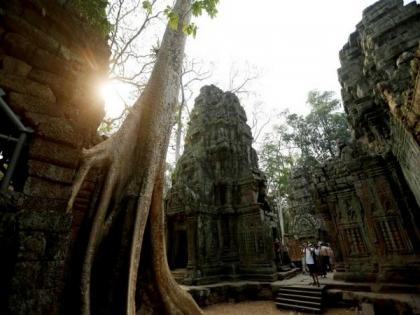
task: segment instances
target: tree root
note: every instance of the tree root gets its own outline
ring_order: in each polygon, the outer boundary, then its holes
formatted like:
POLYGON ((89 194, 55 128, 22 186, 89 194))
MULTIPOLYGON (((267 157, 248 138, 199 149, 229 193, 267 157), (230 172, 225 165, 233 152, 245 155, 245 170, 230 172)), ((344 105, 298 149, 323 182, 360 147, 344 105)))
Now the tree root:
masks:
POLYGON ((151 225, 147 230, 151 256, 144 255, 142 259, 152 259, 148 266, 153 282, 149 285, 155 289, 149 296, 158 292, 166 313, 171 315, 186 314, 202 314, 199 308, 188 294, 181 289, 172 277, 166 259, 162 205, 163 175, 163 167, 169 140, 173 109, 176 103, 179 86, 179 79, 185 42, 185 35, 182 31, 183 22, 188 23, 191 0, 177 0, 175 7, 180 17, 178 30, 173 30, 168 27, 165 33, 153 71, 146 87, 139 99, 135 104, 118 132, 108 139, 82 153, 82 164, 76 176, 66 212, 70 212, 80 189, 87 175, 92 168, 100 168, 106 171, 104 182, 90 232, 81 274, 81 315, 90 315, 92 311, 91 302, 91 295, 92 268, 97 255, 99 245, 103 242, 105 236, 112 228, 115 218, 118 217, 123 196, 132 196, 138 199, 134 211, 134 223, 131 230, 130 250, 128 256, 128 270, 123 270, 128 276, 125 310, 126 315, 135 315, 137 307, 135 302, 140 260, 147 221, 151 225))
POLYGON ((159 179, 157 180, 153 194, 150 212, 150 231, 151 235, 150 239, 153 240, 151 245, 152 251, 152 266, 156 285, 167 313, 173 315, 198 315, 203 313, 192 298, 190 294, 183 290, 175 281, 171 273, 167 262, 166 251, 164 225, 164 219, 162 205, 163 183, 163 171, 161 171, 159 179))

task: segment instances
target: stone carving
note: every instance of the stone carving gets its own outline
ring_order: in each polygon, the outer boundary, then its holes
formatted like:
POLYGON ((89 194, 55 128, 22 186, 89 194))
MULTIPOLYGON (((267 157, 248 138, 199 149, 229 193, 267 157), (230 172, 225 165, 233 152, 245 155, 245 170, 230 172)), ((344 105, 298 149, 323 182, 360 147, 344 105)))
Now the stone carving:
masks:
POLYGON ((350 35, 349 41, 340 52, 341 67, 338 71, 344 105, 349 122, 353 129, 356 140, 368 148, 369 152, 381 153, 391 149, 397 158, 406 179, 420 206, 420 161, 414 157, 420 156, 420 84, 419 76, 420 54, 419 44, 420 40, 420 5, 413 1, 404 7, 402 0, 381 0, 364 10, 362 20, 356 27, 356 31, 350 35))
POLYGON ((280 234, 277 216, 267 202, 265 194, 265 176, 258 168, 256 151, 252 148, 252 137, 250 129, 246 122, 246 115, 236 96, 229 92, 225 93, 214 86, 204 86, 196 100, 186 138, 185 150, 178 163, 173 175, 173 186, 169 192, 166 204, 166 212, 168 228, 168 252, 170 267, 175 268, 186 267, 189 271, 183 283, 206 283, 228 279, 246 278, 271 280, 275 278, 276 268, 274 261, 273 242, 280 234), (181 239, 188 242, 188 254, 180 249, 187 244, 180 244, 181 239), (188 265, 181 265, 185 261, 179 254, 188 255, 188 265))

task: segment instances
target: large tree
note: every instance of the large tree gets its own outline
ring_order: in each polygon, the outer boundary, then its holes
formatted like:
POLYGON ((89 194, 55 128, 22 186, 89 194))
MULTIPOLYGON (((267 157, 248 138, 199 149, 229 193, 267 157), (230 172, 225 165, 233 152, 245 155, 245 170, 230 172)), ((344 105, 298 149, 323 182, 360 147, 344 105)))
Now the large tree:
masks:
POLYGON ((341 102, 334 96, 334 92, 313 90, 308 93, 307 103, 310 107, 310 113, 306 116, 295 114, 283 113, 287 128, 280 128, 277 130, 288 144, 295 148, 300 155, 300 164, 310 166, 314 164, 321 163, 330 158, 338 156, 339 152, 337 144, 341 142, 346 142, 350 140, 350 132, 345 114, 341 110, 341 102))
POLYGON ((194 1, 188 0, 177 0, 173 9, 167 11, 170 22, 165 32, 150 78, 141 95, 130 110, 120 129, 105 141, 89 149, 83 151, 83 162, 75 179, 71 197, 68 204, 68 211, 71 211, 74 201, 87 174, 93 168, 99 168, 103 173, 103 182, 93 212, 91 225, 81 272, 81 311, 82 315, 95 314, 198 314, 202 313, 189 294, 182 290, 173 279, 167 264, 164 236, 162 202, 163 174, 165 167, 165 159, 174 111, 179 91, 181 70, 185 43, 185 32, 195 32, 194 26, 189 23, 190 12, 197 15, 204 9, 211 15, 215 14, 217 0, 194 1), (104 278, 115 279, 109 282, 104 278))

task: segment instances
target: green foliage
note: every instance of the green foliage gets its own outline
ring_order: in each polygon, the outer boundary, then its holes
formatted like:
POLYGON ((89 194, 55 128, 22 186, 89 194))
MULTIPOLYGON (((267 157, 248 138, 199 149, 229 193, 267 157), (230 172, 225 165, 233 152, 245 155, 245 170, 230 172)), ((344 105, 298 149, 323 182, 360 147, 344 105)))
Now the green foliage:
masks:
MULTIPOLYGON (((212 18, 216 17, 217 11, 217 5, 220 0, 193 0, 191 9, 192 15, 196 17, 201 15, 204 11, 212 18)), ((167 6, 165 10, 164 9, 164 14, 168 19, 169 26, 173 29, 178 29, 179 18, 177 14, 171 7, 167 6)), ((182 27, 183 32, 188 35, 192 35, 195 37, 198 29, 197 25, 193 23, 188 24, 184 24, 182 27)))
POLYGON ((143 1, 142 4, 143 9, 149 14, 153 13, 152 12, 152 5, 150 1, 143 1))
POLYGON ((192 12, 193 16, 199 16, 201 15, 203 10, 212 18, 216 17, 217 11, 217 5, 219 1, 220 0, 194 0, 192 4, 192 12))
POLYGON ((178 28, 179 18, 178 14, 175 12, 173 10, 170 6, 167 6, 164 11, 165 16, 169 19, 168 20, 169 25, 172 29, 176 29, 178 28))
POLYGON ((286 197, 289 177, 291 169, 295 161, 295 157, 292 151, 288 148, 287 143, 282 137, 281 132, 277 132, 273 135, 268 135, 264 138, 262 147, 259 153, 259 158, 261 166, 267 177, 267 184, 269 193, 279 202, 282 198, 286 197))
POLYGON ((107 19, 106 12, 106 8, 108 4, 108 0, 69 0, 69 6, 74 9, 82 16, 87 20, 89 24, 98 29, 104 36, 108 34, 111 29, 111 25, 107 19))
POLYGON ((311 91, 308 95, 307 103, 311 106, 311 110, 309 114, 305 116, 295 114, 283 113, 286 121, 287 129, 281 131, 285 141, 300 151, 302 164, 312 165, 315 163, 321 163, 332 157, 336 157, 338 154, 337 142, 348 142, 351 136, 346 117, 344 112, 339 111, 341 104, 339 100, 334 97, 334 93, 330 91, 311 91))
POLYGON ((274 132, 265 136, 259 155, 261 168, 265 172, 267 179, 268 193, 272 196, 275 203, 282 208, 285 232, 289 229, 290 221, 293 215, 287 205, 287 201, 289 189, 289 178, 293 168, 299 167, 309 171, 313 166, 323 162, 329 158, 338 156, 337 141, 349 141, 350 133, 344 113, 339 111, 341 104, 334 96, 333 92, 310 91, 307 102, 311 108, 310 114, 304 116, 287 112, 283 112, 280 117, 284 123, 275 127, 274 132))
POLYGON ((307 103, 311 106, 311 110, 309 114, 305 116, 287 112, 283 112, 280 117, 284 122, 283 124, 274 128, 274 132, 266 136, 259 154, 261 166, 267 177, 267 184, 270 192, 278 203, 283 203, 287 197, 289 182, 289 178, 292 168, 297 167, 308 169, 327 160, 327 159, 338 155, 337 141, 346 142, 350 139, 350 133, 344 112, 339 111, 341 105, 338 99, 334 98, 333 92, 328 92, 311 91, 308 95, 307 103))

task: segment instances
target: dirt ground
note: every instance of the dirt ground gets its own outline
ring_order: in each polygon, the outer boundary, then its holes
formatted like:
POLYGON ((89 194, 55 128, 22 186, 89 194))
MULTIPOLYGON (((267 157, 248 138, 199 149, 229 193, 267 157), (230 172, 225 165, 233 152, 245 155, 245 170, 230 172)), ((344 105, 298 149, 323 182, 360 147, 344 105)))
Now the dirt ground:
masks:
MULTIPOLYGON (((204 314, 209 315, 302 315, 306 315, 309 313, 302 313, 294 311, 278 310, 273 301, 246 301, 248 302, 232 303, 225 303, 213 305, 203 308, 204 314)), ((324 312, 323 315, 356 315, 359 313, 354 309, 329 309, 324 312)))

